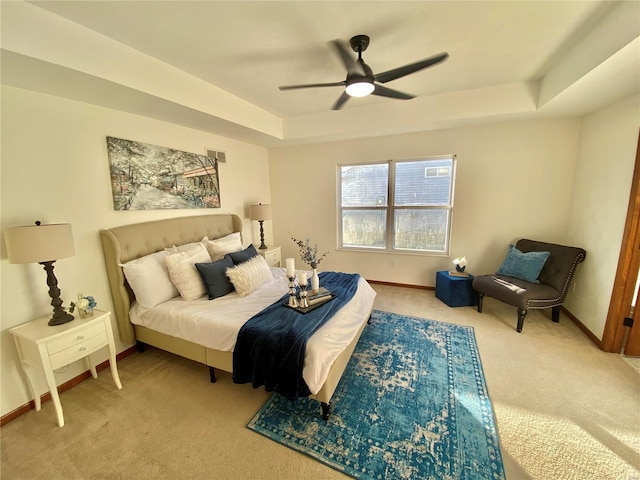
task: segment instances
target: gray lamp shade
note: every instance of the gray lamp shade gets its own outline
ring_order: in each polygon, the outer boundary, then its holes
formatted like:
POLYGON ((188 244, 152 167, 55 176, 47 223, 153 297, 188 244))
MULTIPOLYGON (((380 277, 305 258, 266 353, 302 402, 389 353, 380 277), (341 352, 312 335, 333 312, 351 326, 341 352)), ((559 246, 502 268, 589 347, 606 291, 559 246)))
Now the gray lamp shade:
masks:
POLYGON ((250 216, 251 220, 255 220, 259 221, 270 220, 272 219, 272 214, 271 205, 257 204, 259 205, 250 205, 250 216))
POLYGON ((46 225, 39 225, 11 227, 5 229, 5 241, 9 262, 13 264, 35 263, 46 262, 74 256, 75 251, 71 224, 50 224, 46 225))

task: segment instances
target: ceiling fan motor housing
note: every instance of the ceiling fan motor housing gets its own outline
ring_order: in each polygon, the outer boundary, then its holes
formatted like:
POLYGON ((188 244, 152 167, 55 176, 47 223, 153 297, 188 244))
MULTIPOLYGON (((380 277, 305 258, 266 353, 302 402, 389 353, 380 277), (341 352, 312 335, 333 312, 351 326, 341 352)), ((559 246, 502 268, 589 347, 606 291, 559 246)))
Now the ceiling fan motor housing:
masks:
POLYGON ((359 53, 365 51, 369 45, 370 39, 367 35, 356 35, 350 39, 350 43, 351 47, 355 52, 359 53))
POLYGON ((346 91, 350 96, 359 97, 367 96, 375 90, 374 80, 374 76, 373 72, 369 66, 365 64, 363 60, 360 57, 357 61, 361 66, 365 73, 365 76, 358 73, 348 73, 346 81, 346 91))

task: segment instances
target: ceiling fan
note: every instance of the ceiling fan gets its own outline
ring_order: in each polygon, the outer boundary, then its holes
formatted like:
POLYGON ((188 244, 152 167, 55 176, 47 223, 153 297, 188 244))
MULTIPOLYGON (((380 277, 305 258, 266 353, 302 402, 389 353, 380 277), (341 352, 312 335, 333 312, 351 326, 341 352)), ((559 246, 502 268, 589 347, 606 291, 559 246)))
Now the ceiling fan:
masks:
POLYGON ((375 75, 372 70, 362 59, 362 54, 368 47, 370 40, 367 35, 358 35, 350 38, 350 46, 358 55, 357 61, 353 59, 344 42, 337 40, 330 42, 347 70, 346 80, 337 82, 280 86, 280 90, 286 90, 321 87, 344 86, 345 90, 331 108, 336 111, 341 108, 351 96, 358 97, 363 97, 370 94, 404 100, 413 98, 416 96, 385 87, 376 82, 385 83, 397 79, 442 62, 448 58, 448 53, 443 53, 375 75))

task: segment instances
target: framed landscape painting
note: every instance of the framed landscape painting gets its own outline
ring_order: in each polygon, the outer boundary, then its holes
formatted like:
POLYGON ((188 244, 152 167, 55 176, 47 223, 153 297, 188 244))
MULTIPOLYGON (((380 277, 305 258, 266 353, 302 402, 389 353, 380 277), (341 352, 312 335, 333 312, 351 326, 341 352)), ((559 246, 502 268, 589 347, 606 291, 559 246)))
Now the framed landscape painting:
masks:
POLYGON ((201 208, 220 208, 220 197, 217 159, 211 157, 113 137, 107 137, 107 144, 114 209, 119 210, 186 209, 201 208))

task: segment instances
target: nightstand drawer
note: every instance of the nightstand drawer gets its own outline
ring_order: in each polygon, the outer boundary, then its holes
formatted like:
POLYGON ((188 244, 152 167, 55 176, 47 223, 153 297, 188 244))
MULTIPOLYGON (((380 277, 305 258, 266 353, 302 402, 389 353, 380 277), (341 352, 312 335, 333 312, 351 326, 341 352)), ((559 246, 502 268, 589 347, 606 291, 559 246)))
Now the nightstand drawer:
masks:
POLYGON ((101 334, 106 338, 105 327, 103 322, 98 323, 83 329, 74 331, 63 337, 53 340, 47 344, 47 350, 50 356, 51 355, 79 344, 91 338, 101 334))
POLYGON ((281 267, 281 248, 278 246, 271 246, 266 249, 258 250, 258 254, 264 257, 267 264, 271 267, 281 267))
POLYGON ((50 355, 51 368, 54 369, 67 365, 76 360, 86 357, 88 354, 97 349, 108 344, 108 337, 103 327, 101 333, 100 333, 81 342, 76 342, 70 347, 50 355))
POLYGON ((264 255, 266 262, 269 266, 279 266, 280 260, 280 251, 278 250, 275 250, 271 251, 265 252, 265 255, 264 255))

